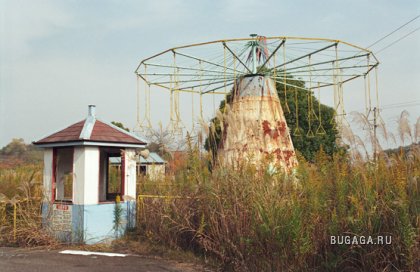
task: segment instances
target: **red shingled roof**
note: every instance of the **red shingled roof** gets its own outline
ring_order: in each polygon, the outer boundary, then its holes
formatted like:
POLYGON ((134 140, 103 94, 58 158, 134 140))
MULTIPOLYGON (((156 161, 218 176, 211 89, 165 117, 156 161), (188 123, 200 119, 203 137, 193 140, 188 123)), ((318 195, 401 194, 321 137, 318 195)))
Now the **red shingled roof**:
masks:
POLYGON ((81 121, 70 126, 62 130, 40 140, 33 144, 46 144, 66 142, 84 141, 97 142, 123 143, 132 144, 144 144, 146 143, 136 138, 128 133, 123 132, 107 124, 96 119, 92 132, 89 139, 81 139, 80 136, 84 126, 86 120, 81 121))
POLYGON ((110 142, 130 143, 139 144, 144 144, 144 142, 142 142, 130 135, 122 132, 112 127, 107 124, 100 121, 96 120, 90 139, 91 141, 110 142))
POLYGON ((60 142, 66 142, 71 141, 80 140, 79 137, 84 125, 85 121, 81 121, 79 122, 74 124, 62 130, 42 139, 36 142, 35 144, 49 143, 60 142))

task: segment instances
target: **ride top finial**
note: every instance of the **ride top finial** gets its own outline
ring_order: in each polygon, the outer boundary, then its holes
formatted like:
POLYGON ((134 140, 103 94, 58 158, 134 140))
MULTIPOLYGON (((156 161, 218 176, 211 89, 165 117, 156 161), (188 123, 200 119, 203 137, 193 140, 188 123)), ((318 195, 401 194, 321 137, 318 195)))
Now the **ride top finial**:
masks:
MULTIPOLYGON (((259 43, 253 42, 251 42, 251 47, 252 65, 252 74, 256 74, 257 70, 257 57, 256 48, 258 44, 259 43)), ((258 34, 250 34, 250 37, 254 38, 258 37, 258 34)))

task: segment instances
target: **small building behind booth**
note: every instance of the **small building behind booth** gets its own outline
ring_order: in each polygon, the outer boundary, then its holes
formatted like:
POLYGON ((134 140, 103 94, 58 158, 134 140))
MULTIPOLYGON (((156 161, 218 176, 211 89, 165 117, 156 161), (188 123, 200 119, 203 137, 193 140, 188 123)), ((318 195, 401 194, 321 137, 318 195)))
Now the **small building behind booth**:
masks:
MULTIPOLYGON (((164 179, 165 173, 166 163, 156 152, 152 152, 146 157, 138 156, 136 163, 136 171, 137 175, 147 176, 151 180, 157 180, 164 179)), ((115 171, 119 171, 121 163, 121 159, 117 157, 113 157, 115 158, 111 158, 110 162, 115 171)))

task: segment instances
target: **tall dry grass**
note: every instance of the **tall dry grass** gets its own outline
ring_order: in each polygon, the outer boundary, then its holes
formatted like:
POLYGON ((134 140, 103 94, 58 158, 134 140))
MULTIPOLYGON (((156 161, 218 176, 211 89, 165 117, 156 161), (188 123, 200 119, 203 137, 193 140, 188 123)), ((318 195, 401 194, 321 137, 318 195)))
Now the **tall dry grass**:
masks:
POLYGON ((54 239, 49 236, 47 232, 42 229, 42 216, 41 212, 42 206, 42 165, 34 165, 20 165, 16 167, 8 168, 0 168, 0 245, 14 245, 27 246, 50 245, 56 243, 54 239))
POLYGON ((161 243, 177 249, 190 250, 202 256, 218 259, 222 271, 373 271, 416 270, 420 265, 420 153, 419 145, 412 145, 409 151, 391 153, 379 152, 375 163, 364 156, 365 148, 360 149, 360 141, 353 135, 352 141, 357 145, 347 154, 339 154, 329 157, 321 150, 318 154, 315 163, 308 163, 301 158, 295 177, 288 177, 281 174, 270 175, 245 164, 238 168, 219 167, 210 172, 207 167, 209 159, 199 152, 198 148, 189 147, 188 162, 176 173, 173 180, 162 181, 159 187, 145 183, 140 186, 140 193, 183 196, 175 199, 147 198, 143 200, 138 217, 138 230, 141 237, 155 243, 161 243), (383 245, 367 244, 363 245, 331 244, 331 236, 373 236, 375 242, 376 236, 391 236, 392 243, 383 245))

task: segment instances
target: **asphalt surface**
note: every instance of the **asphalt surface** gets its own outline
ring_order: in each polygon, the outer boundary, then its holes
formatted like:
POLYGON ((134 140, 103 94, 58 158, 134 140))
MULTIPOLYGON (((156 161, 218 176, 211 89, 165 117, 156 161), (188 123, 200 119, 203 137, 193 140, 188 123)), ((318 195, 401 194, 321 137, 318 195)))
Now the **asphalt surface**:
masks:
POLYGON ((60 254, 59 251, 53 251, 13 248, 4 248, 0 247, 0 272, 54 272, 83 271, 90 272, 137 271, 144 272, 149 271, 164 272, 168 271, 172 272, 185 271, 204 271, 201 269, 196 269, 191 265, 168 260, 151 258, 140 256, 131 255, 124 257, 112 257, 91 255, 87 256, 60 254))

